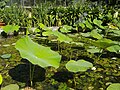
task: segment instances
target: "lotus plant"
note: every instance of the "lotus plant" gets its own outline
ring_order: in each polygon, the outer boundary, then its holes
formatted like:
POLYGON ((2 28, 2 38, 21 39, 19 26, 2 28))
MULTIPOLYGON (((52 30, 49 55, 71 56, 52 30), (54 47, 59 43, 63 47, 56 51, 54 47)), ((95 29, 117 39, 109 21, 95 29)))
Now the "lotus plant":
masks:
POLYGON ((57 69, 59 66, 61 59, 61 55, 58 55, 60 54, 50 49, 50 47, 46 47, 38 44, 32 41, 30 37, 28 36, 26 36, 22 38, 17 41, 15 47, 20 53, 21 57, 27 59, 30 63, 30 69, 31 67, 31 62, 34 66, 33 65, 33 70, 30 70, 30 77, 31 87, 32 85, 33 76, 35 65, 37 65, 43 68, 45 68, 49 66, 51 66, 57 69))

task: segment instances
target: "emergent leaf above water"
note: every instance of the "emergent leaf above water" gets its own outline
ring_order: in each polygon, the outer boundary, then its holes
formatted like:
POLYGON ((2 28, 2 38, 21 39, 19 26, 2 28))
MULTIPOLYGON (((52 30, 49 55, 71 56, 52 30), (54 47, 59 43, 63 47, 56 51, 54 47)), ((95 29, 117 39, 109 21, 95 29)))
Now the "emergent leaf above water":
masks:
POLYGON ((18 40, 15 46, 16 49, 19 50, 21 57, 26 59, 30 61, 32 64, 37 65, 38 65, 44 68, 50 66, 54 66, 52 67, 58 68, 60 63, 61 57, 61 55, 58 55, 60 54, 50 49, 50 47, 46 47, 38 44, 32 41, 29 36, 26 36, 18 40))
POLYGON ((107 89, 108 90, 120 90, 120 83, 114 83, 110 85, 107 89))
POLYGON ((21 26, 15 25, 7 25, 3 27, 4 32, 6 33, 10 33, 16 31, 18 31, 20 27, 21 26))

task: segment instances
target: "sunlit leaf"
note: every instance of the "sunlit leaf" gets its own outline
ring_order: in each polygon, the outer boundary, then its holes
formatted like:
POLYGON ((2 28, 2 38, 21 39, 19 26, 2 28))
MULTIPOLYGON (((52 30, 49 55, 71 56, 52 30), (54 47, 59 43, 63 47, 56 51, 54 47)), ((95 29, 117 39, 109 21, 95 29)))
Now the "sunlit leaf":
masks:
POLYGON ((93 27, 89 22, 87 19, 85 22, 86 27, 90 29, 94 28, 93 27))
POLYGON ((0 86, 2 84, 3 80, 1 73, 0 76, 0 86))
POLYGON ((73 73, 79 72, 83 72, 92 67, 93 67, 93 64, 89 62, 82 59, 77 61, 72 60, 68 61, 66 65, 66 68, 71 72, 75 72, 73 73))
POLYGON ((102 23, 102 21, 100 20, 95 19, 94 18, 93 23, 102 29, 103 29, 105 28, 101 25, 102 23))
POLYGON ((81 29, 85 28, 85 25, 84 24, 80 22, 79 25, 81 27, 83 28, 81 29))
POLYGON ((68 43, 72 41, 72 39, 68 37, 68 36, 61 33, 57 31, 47 31, 42 33, 44 34, 42 35, 47 36, 53 35, 57 36, 57 40, 61 42, 68 42, 68 43))
POLYGON ((15 25, 7 25, 3 27, 2 27, 5 33, 10 33, 11 32, 18 31, 20 27, 21 26, 15 25))
POLYGON ((60 63, 61 58, 61 54, 60 56, 59 53, 56 52, 51 50, 49 47, 45 47, 34 42, 29 38, 31 37, 26 36, 18 40, 15 46, 16 49, 19 50, 21 57, 26 59, 28 60, 33 64, 38 65, 44 68, 50 66, 54 66, 52 67, 58 68, 60 63))
POLYGON ((95 48, 90 48, 92 49, 87 49, 87 52, 94 53, 101 53, 103 51, 101 49, 95 48))
POLYGON ((4 54, 0 56, 2 57, 1 58, 5 59, 9 59, 11 56, 11 54, 4 54))
POLYGON ((108 23, 108 25, 110 29, 114 29, 118 30, 118 27, 112 24, 113 23, 108 23))
POLYGON ((79 33, 83 36, 86 37, 90 37, 91 36, 90 32, 86 32, 88 33, 79 33))
POLYGON ((115 83, 111 84, 110 86, 108 86, 107 90, 120 90, 120 83, 115 83))
POLYGON ((113 45, 107 48, 108 51, 117 53, 120 49, 120 46, 118 45, 113 45))
POLYGON ((44 24, 40 23, 39 24, 40 28, 44 29, 46 26, 44 24))
POLYGON ((92 30, 90 34, 91 34, 91 36, 97 39, 102 39, 103 38, 96 30, 92 30))
POLYGON ((72 39, 65 35, 57 31, 53 33, 55 34, 54 35, 58 37, 57 40, 61 42, 68 42, 68 43, 72 41, 72 39))
POLYGON ((110 30, 107 32, 112 32, 117 35, 120 35, 120 30, 110 30))
POLYGON ((60 27, 60 31, 65 33, 72 32, 70 31, 72 28, 72 26, 64 25, 61 29, 60 27))
POLYGON ((2 90, 19 90, 19 86, 16 84, 11 84, 6 86, 2 88, 0 89, 2 90))
POLYGON ((53 30, 49 27, 48 27, 41 23, 39 23, 40 28, 42 28, 44 30, 53 30))

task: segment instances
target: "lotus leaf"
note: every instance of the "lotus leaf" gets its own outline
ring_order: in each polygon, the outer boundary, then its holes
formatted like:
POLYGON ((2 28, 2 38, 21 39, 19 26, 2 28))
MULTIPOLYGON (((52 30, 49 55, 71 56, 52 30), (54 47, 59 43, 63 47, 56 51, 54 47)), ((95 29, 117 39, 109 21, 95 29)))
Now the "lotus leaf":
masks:
POLYGON ((79 33, 83 36, 86 37, 90 37, 90 32, 86 32, 88 33, 79 33))
POLYGON ((70 32, 70 31, 72 28, 72 26, 64 25, 60 30, 60 31, 65 33, 70 32))
POLYGON ((3 79, 1 73, 0 76, 0 86, 2 83, 3 79))
POLYGON ((103 51, 97 48, 93 48, 91 49, 87 49, 87 52, 94 53, 101 53, 103 51))
POLYGON ((107 89, 108 90, 120 90, 120 83, 114 83, 110 85, 107 89))
POLYGON ((95 19, 94 18, 93 23, 102 29, 106 29, 101 25, 102 23, 102 21, 100 20, 95 19))
POLYGON ((120 29, 120 21, 117 25, 120 29))
POLYGON ((71 72, 72 72, 76 73, 81 71, 82 72, 83 72, 92 67, 93 67, 93 64, 89 62, 82 59, 77 61, 72 60, 68 61, 66 65, 66 68, 71 72))
POLYGON ((2 90, 19 90, 19 86, 16 84, 11 84, 6 86, 2 88, 0 89, 2 90))
POLYGON ((9 59, 11 56, 11 54, 4 54, 0 56, 2 57, 1 58, 5 59, 9 59))
POLYGON ((92 43, 93 45, 99 47, 97 48, 106 49, 108 47, 109 47, 116 44, 115 42, 109 39, 103 38, 101 39, 100 39, 96 41, 95 41, 92 43))
POLYGON ((46 26, 44 24, 40 23, 39 24, 40 28, 44 29, 46 26))
POLYGON ((44 68, 50 66, 54 66, 52 67, 58 68, 59 66, 59 64, 61 59, 61 55, 60 55, 56 52, 51 50, 49 47, 45 47, 36 43, 31 40, 29 36, 26 36, 17 41, 16 45, 15 46, 16 49, 19 50, 20 54, 22 58, 26 58, 28 60, 33 64, 38 65, 44 68))
POLYGON ((3 27, 3 29, 5 32, 6 33, 15 32, 13 31, 18 31, 20 27, 21 26, 15 25, 7 25, 3 27))
POLYGON ((109 32, 113 32, 115 34, 120 36, 120 30, 109 30, 109 32))
POLYGON ((71 42, 72 40, 72 39, 68 37, 68 36, 61 33, 57 31, 47 31, 42 33, 44 34, 42 35, 47 36, 53 35, 57 36, 57 40, 61 42, 71 42))
POLYGON ((97 39, 102 39, 103 38, 96 30, 92 30, 91 32, 91 36, 97 39))
POLYGON ((88 22, 90 21, 85 21, 85 24, 87 28, 92 29, 94 27, 88 22))
POLYGON ((72 39, 65 35, 57 31, 53 33, 55 34, 54 35, 58 37, 57 40, 61 42, 71 42, 72 40, 72 39))
POLYGON ((41 23, 39 24, 40 28, 42 28, 44 30, 53 30, 49 27, 47 27, 43 24, 41 23))
POLYGON ((114 45, 107 48, 108 51, 117 53, 120 49, 120 46, 118 45, 114 45))
POLYGON ((80 27, 81 25, 82 29, 86 27, 85 26, 84 24, 80 22, 79 25, 80 27))

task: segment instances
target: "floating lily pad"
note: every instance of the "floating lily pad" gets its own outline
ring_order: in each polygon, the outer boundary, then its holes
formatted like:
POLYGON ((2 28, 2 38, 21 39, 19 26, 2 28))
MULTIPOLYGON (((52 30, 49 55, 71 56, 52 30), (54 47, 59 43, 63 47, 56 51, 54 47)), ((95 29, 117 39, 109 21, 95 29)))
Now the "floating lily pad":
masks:
POLYGON ((2 57, 1 58, 5 59, 9 59, 11 56, 11 54, 4 54, 0 56, 2 57))
POLYGON ((71 72, 77 73, 75 72, 81 72, 79 71, 83 72, 92 67, 93 67, 93 64, 89 62, 82 59, 83 60, 79 60, 77 61, 71 60, 66 64, 66 68, 71 72))
POLYGON ((120 83, 113 83, 115 84, 111 84, 107 89, 108 90, 120 90, 120 83))
POLYGON ((0 89, 2 90, 19 90, 19 86, 16 84, 11 84, 6 86, 2 88, 0 89))

